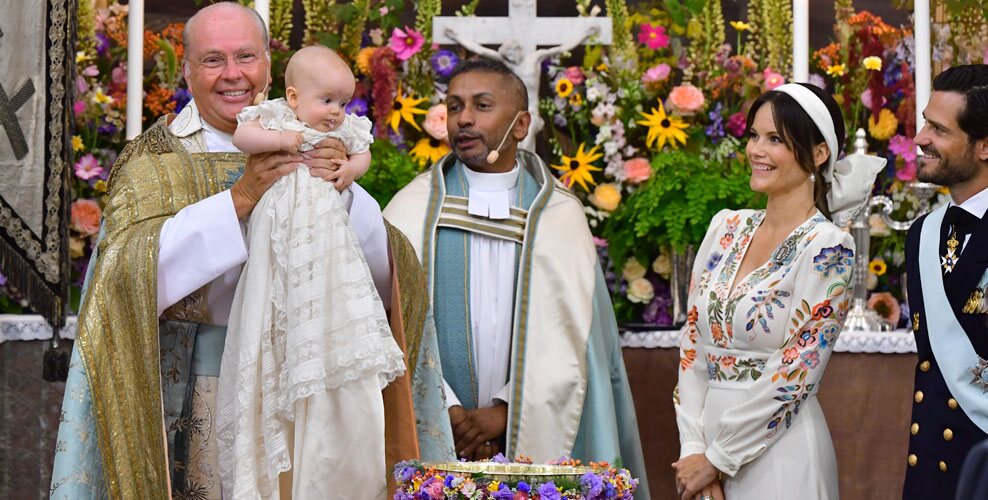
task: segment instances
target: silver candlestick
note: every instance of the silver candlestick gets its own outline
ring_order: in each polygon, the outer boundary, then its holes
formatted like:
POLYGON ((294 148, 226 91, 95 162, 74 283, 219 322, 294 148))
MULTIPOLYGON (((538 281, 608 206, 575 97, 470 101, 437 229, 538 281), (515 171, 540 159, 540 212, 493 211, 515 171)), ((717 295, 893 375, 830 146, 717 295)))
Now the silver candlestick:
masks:
MULTIPOLYGON (((891 216, 894 206, 893 200, 886 196, 869 197, 850 223, 850 229, 856 248, 854 267, 854 293, 853 302, 844 324, 844 329, 852 331, 891 331, 895 326, 866 306, 868 293, 866 281, 870 251, 870 226, 869 219, 873 208, 881 208, 880 215, 887 226, 893 230, 902 231, 908 230, 914 221, 930 210, 929 199, 940 186, 923 182, 913 182, 906 186, 919 201, 915 218, 908 221, 895 221, 891 216)), ((864 129, 858 129, 854 143, 854 152, 866 154, 867 146, 864 129)))

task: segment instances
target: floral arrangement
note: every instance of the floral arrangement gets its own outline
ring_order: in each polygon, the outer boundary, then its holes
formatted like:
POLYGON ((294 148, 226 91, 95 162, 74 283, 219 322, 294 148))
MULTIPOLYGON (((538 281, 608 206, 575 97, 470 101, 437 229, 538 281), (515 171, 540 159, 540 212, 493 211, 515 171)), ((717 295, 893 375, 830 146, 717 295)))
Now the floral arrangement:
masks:
POLYGON ((512 500, 542 499, 546 500, 577 499, 589 500, 604 499, 631 499, 638 483, 637 479, 632 478, 628 470, 614 467, 605 462, 594 462, 583 468, 579 460, 564 458, 550 462, 545 466, 531 465, 531 460, 520 456, 514 464, 499 453, 489 461, 479 462, 458 462, 443 464, 426 464, 416 461, 407 461, 396 464, 393 476, 398 489, 394 496, 394 500, 431 499, 489 499, 512 500))

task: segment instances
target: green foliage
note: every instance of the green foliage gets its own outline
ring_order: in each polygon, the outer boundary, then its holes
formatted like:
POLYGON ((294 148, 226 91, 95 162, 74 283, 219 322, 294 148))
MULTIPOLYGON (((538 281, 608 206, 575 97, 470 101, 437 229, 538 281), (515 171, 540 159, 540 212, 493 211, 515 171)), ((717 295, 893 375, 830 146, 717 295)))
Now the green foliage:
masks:
POLYGON ((418 166, 413 157, 405 151, 399 149, 389 141, 383 140, 376 140, 371 146, 372 163, 367 173, 358 180, 359 184, 373 196, 383 208, 398 191, 412 180, 419 173, 418 166))
POLYGON ((715 55, 725 42, 725 34, 723 14, 720 0, 711 0, 706 3, 698 14, 689 21, 687 31, 690 42, 688 51, 690 59, 693 63, 689 68, 689 77, 698 76, 703 80, 720 73, 722 69, 715 59, 715 55))
POLYGON ((689 18, 700 14, 708 0, 664 0, 664 5, 671 19, 678 25, 685 26, 689 18))
POLYGON ((473 16, 476 9, 479 4, 479 0, 472 0, 461 7, 456 13, 457 16, 473 16))
POLYGON ((655 249, 667 245, 682 252, 689 245, 699 245, 713 216, 723 208, 747 208, 760 206, 764 203, 749 187, 749 172, 744 162, 734 159, 721 164, 708 164, 699 154, 682 151, 667 151, 653 157, 651 163, 653 172, 652 177, 625 200, 606 222, 604 237, 608 240, 610 256, 618 269, 628 257, 640 252, 639 260, 647 263, 655 249))

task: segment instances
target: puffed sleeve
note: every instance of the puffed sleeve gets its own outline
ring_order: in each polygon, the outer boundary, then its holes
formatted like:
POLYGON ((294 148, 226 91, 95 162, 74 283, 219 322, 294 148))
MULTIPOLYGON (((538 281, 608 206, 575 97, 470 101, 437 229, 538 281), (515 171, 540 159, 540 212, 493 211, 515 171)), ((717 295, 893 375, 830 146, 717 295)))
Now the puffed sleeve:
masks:
POLYGON ((374 140, 372 132, 372 122, 366 117, 351 114, 347 114, 343 126, 347 129, 342 133, 344 145, 346 146, 348 154, 352 154, 361 153, 367 151, 374 140))
POLYGON ((687 306, 688 315, 686 325, 682 328, 679 352, 680 358, 678 384, 674 392, 673 397, 681 445, 680 457, 704 452, 706 448, 702 418, 703 408, 707 390, 707 379, 706 368, 703 363, 696 363, 700 346, 700 338, 696 323, 698 315, 696 301, 700 282, 710 272, 708 267, 713 268, 722 256, 715 244, 724 230, 725 221, 732 210, 722 210, 713 217, 703 240, 697 252, 690 279, 687 306))
POLYGON ((748 387, 742 403, 725 411, 718 424, 713 442, 709 443, 705 455, 717 469, 732 476, 745 464, 760 456, 793 424, 803 402, 816 393, 851 301, 854 246, 852 237, 827 222, 806 236, 810 239, 797 258, 792 269, 795 274, 788 319, 785 323, 787 343, 768 358, 763 375, 748 387))

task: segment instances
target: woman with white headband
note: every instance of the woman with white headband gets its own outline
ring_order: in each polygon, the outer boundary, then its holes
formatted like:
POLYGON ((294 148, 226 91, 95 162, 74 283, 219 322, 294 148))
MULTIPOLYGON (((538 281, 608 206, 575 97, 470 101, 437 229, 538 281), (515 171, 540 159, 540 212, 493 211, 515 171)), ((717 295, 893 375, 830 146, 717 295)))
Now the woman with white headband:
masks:
POLYGON ((864 155, 850 155, 838 161, 844 144, 845 128, 839 106, 827 92, 806 84, 786 84, 759 97, 748 110, 746 155, 751 168, 750 188, 767 196, 766 210, 723 210, 715 216, 698 251, 693 270, 688 303, 688 321, 681 338, 679 383, 674 395, 681 446, 680 459, 673 465, 681 498, 774 499, 838 499, 836 458, 824 415, 815 395, 852 298, 853 239, 840 228, 862 204, 886 160, 864 155))

